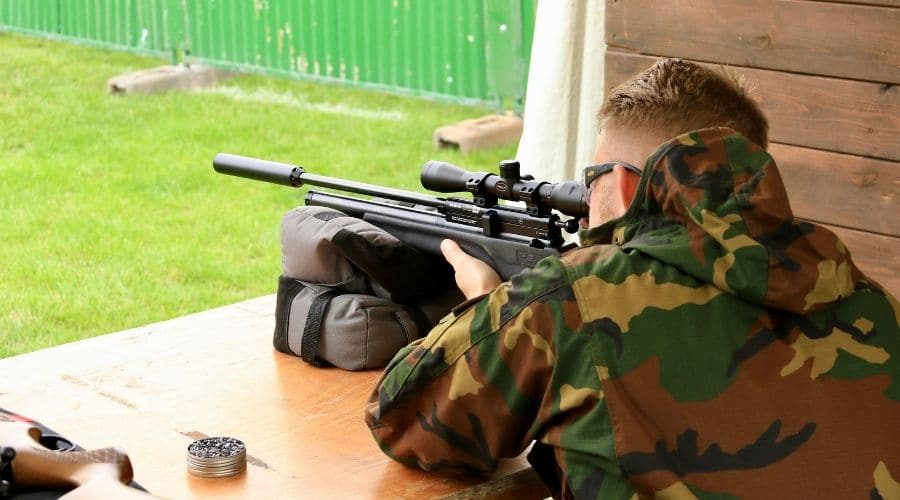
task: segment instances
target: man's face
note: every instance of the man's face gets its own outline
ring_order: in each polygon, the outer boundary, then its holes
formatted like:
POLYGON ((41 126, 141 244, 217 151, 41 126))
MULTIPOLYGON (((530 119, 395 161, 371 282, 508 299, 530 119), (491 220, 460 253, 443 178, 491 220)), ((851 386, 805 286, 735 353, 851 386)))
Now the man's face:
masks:
MULTIPOLYGON (((630 204, 632 193, 622 193, 621 185, 623 181, 630 185, 635 184, 635 179, 625 179, 621 176, 638 176, 634 173, 624 168, 617 168, 607 173, 599 176, 592 183, 588 221, 589 227, 595 227, 624 214, 630 204)), ((600 132, 594 158, 594 165, 605 164, 611 162, 623 162, 640 167, 648 154, 646 142, 656 143, 655 138, 648 141, 644 134, 631 133, 630 129, 612 126, 607 126, 600 132)))

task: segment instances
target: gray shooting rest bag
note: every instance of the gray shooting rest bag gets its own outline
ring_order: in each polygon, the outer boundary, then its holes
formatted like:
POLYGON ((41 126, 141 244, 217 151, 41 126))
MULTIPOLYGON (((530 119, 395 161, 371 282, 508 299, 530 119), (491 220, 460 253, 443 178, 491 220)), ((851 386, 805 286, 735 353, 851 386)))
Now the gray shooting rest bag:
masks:
POLYGON ((449 266, 438 256, 427 255, 403 243, 387 232, 367 222, 327 207, 303 206, 292 210, 283 217, 281 228, 282 260, 283 268, 277 292, 276 321, 273 344, 278 351, 299 356, 305 361, 316 366, 332 365, 348 370, 359 370, 384 367, 402 347, 426 334, 435 323, 463 299, 455 286, 449 266))

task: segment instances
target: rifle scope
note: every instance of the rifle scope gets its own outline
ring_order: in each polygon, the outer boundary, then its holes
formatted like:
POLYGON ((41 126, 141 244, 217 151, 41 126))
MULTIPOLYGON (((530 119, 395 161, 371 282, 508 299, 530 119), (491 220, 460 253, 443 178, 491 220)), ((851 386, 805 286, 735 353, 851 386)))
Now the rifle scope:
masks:
POLYGON ((423 167, 421 174, 421 185, 427 189, 442 193, 467 191, 474 195, 476 204, 483 206, 495 205, 498 199, 526 202, 526 210, 530 215, 544 216, 554 209, 573 217, 588 216, 588 207, 583 200, 584 187, 580 182, 570 181, 555 183, 534 180, 532 176, 521 176, 519 163, 515 161, 505 161, 500 164, 500 175, 486 172, 469 172, 453 164, 437 161, 429 161, 423 167))

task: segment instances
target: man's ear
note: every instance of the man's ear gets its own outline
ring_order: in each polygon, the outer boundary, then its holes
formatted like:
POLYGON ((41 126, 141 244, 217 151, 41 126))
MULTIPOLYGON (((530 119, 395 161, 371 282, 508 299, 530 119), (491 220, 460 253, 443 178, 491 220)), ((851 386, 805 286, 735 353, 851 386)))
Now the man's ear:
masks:
POLYGON ((640 177, 629 171, 617 164, 614 168, 616 176, 616 188, 618 192, 618 197, 621 201, 623 206, 621 207, 623 211, 627 211, 633 200, 640 180, 640 177))

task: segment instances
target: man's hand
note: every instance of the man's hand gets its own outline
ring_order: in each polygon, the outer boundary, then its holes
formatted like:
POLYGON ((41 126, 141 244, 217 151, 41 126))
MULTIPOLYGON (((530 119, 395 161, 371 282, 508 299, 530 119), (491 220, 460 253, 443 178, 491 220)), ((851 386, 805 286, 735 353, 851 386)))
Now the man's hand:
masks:
POLYGON ((457 286, 467 299, 477 297, 489 293, 502 283, 502 280, 495 270, 483 261, 469 255, 462 250, 457 243, 448 239, 441 241, 440 248, 445 258, 454 269, 457 286))

